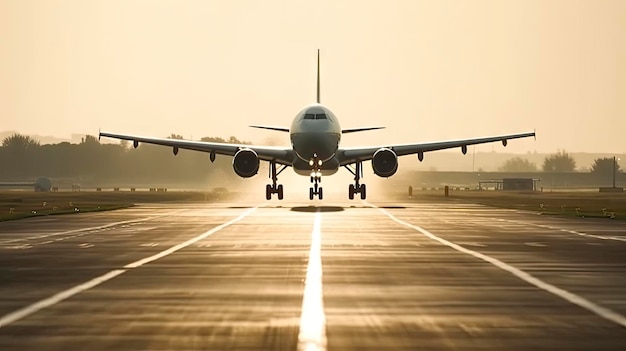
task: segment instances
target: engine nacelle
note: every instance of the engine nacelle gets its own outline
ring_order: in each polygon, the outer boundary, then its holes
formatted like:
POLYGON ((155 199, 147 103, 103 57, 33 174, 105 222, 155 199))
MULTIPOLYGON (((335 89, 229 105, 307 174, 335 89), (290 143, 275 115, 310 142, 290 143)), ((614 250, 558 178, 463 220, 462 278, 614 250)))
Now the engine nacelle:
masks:
POLYGON ((398 168, 398 163, 397 156, 393 150, 386 148, 381 148, 374 153, 372 160, 372 167, 375 174, 381 177, 389 177, 395 174, 398 168))
POLYGON ((236 174, 241 177, 246 178, 252 177, 258 173, 259 167, 259 159, 257 153, 254 151, 248 148, 239 150, 234 156, 233 159, 233 168, 236 174))

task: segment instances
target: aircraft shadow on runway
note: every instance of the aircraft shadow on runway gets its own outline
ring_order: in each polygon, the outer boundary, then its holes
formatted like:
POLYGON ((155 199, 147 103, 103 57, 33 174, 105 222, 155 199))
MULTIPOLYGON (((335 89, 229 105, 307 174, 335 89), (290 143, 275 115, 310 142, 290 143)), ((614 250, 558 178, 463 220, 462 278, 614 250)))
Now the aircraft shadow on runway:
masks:
MULTIPOLYGON (((369 206, 358 206, 352 205, 347 207, 339 206, 317 206, 312 205, 308 206, 295 206, 290 208, 291 211, 298 212, 316 213, 317 212, 341 212, 347 209, 370 208, 369 206)), ((379 208, 388 209, 403 209, 407 207, 402 206, 382 206, 379 208)), ((230 206, 227 208, 234 209, 247 209, 251 207, 247 206, 230 206)), ((264 207, 267 208, 278 208, 276 209, 289 208, 287 207, 277 206, 275 207, 264 207)))
POLYGON ((345 210, 344 207, 338 206, 297 206, 291 208, 291 211, 298 212, 309 212, 313 213, 318 212, 340 212, 345 210))

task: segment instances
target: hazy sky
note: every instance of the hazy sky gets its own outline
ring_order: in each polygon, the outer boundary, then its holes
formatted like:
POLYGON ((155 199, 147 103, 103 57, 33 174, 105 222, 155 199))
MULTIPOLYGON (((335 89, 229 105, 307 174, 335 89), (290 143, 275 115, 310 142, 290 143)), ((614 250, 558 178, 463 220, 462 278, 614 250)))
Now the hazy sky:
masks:
POLYGON ((343 143, 349 145, 428 141, 537 130, 538 139, 511 142, 506 149, 497 144, 478 147, 478 151, 551 152, 562 149, 572 152, 626 152, 626 1, 525 0, 515 1, 359 1, 174 1, 0 0, 0 130, 16 130, 24 133, 68 137, 72 133, 96 133, 101 130, 163 137, 173 133, 196 139, 205 136, 231 136, 262 143, 288 144, 288 135, 248 128, 247 124, 289 125, 296 112, 315 99, 315 50, 322 49, 322 101, 334 111, 344 127, 383 125, 388 129, 344 136, 343 143))

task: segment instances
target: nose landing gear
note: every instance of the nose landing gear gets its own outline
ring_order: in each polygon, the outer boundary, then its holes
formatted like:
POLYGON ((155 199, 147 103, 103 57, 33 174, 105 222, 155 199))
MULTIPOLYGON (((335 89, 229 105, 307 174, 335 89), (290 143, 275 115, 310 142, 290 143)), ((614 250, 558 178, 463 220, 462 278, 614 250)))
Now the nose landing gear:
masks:
POLYGON ((323 200, 323 190, 319 183, 321 183, 321 169, 322 161, 318 159, 316 154, 314 154, 314 158, 309 161, 309 165, 312 167, 311 176, 311 182, 314 183, 314 186, 310 188, 309 195, 310 200, 313 200, 316 195, 318 196, 318 199, 323 200))
POLYGON ((321 201, 323 198, 323 191, 322 187, 317 184, 321 181, 321 177, 311 177, 314 182, 314 186, 310 188, 309 196, 310 200, 313 200, 316 194, 321 201))

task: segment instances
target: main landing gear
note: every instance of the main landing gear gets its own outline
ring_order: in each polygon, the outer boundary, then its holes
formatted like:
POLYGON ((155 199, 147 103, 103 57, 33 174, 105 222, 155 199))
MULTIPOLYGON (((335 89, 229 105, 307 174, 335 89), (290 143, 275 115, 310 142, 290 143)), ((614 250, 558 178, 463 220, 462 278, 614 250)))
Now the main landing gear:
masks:
POLYGON ((323 190, 319 183, 321 183, 321 171, 320 166, 322 165, 322 161, 317 159, 317 155, 314 155, 314 159, 310 160, 309 164, 312 168, 311 175, 310 180, 311 178, 311 183, 314 183, 314 186, 310 188, 309 195, 310 200, 313 200, 317 194, 319 200, 323 200, 323 190))
POLYGON ((354 178, 355 184, 350 184, 348 190, 349 200, 353 200, 356 194, 360 194, 360 198, 365 201, 366 197, 366 185, 359 182, 362 175, 362 163, 359 161, 355 163, 354 170, 348 166, 343 166, 351 173, 355 176, 354 178))
POLYGON ((287 166, 283 165, 277 173, 276 164, 273 160, 270 164, 270 177, 272 180, 272 184, 266 184, 266 199, 269 200, 271 199, 273 194, 277 194, 279 200, 283 200, 283 184, 277 185, 277 177, 287 166))

